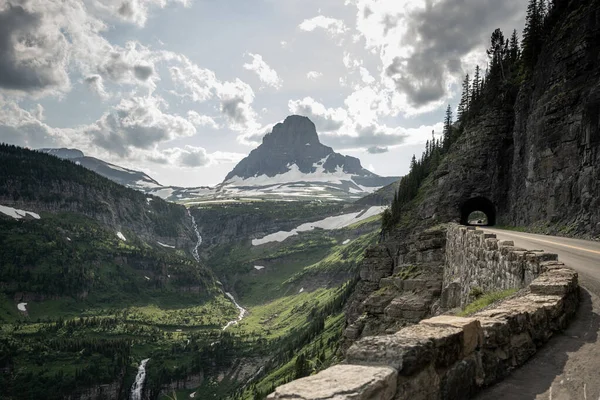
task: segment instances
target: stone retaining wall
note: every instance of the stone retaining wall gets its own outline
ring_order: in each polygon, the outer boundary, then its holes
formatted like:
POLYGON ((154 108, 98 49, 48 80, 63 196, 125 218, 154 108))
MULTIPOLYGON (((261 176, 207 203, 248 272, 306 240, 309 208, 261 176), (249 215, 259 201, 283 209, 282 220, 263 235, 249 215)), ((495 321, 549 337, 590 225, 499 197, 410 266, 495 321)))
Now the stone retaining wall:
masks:
POLYGON ((441 307, 447 309, 464 306, 474 300, 470 294, 474 291, 486 293, 508 289, 522 289, 531 283, 541 272, 541 265, 546 262, 558 260, 557 255, 544 252, 540 250, 528 250, 514 246, 514 241, 499 241, 494 234, 489 234, 471 227, 466 227, 455 224, 449 224, 447 232, 446 250, 441 307))
MULTIPOLYGON (((536 265, 540 273, 519 296, 505 300, 468 318, 440 316, 420 321, 418 324, 406 327, 391 335, 364 337, 350 347, 344 364, 332 367, 315 375, 291 382, 276 389, 267 399, 286 399, 309 400, 326 399, 347 400, 452 400, 469 398, 479 390, 502 379, 517 367, 523 364, 555 333, 565 328, 569 320, 576 312, 579 297, 577 273, 555 260, 545 260, 541 257, 523 254, 525 265, 536 265)), ((461 236, 470 234, 458 228, 461 236)), ((482 236, 481 240, 487 242, 491 238, 482 236)), ((512 248, 508 253, 521 251, 512 248)), ((508 276, 505 281, 511 281, 512 277, 508 276)))

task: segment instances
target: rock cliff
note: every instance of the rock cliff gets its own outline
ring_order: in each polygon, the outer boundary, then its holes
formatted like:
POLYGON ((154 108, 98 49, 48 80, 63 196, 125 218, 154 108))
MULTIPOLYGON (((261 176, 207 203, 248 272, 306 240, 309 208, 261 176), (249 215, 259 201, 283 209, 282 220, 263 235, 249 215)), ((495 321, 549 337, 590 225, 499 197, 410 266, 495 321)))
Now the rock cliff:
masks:
MULTIPOLYGON (((464 221, 471 211, 484 211, 493 223, 520 226, 546 233, 596 238, 600 237, 600 94, 600 3, 592 0, 564 0, 556 2, 557 17, 541 51, 536 66, 520 86, 514 104, 500 106, 492 102, 482 104, 478 116, 470 120, 439 166, 424 183, 417 198, 404 212, 401 225, 385 236, 378 247, 379 261, 368 256, 363 267, 371 271, 362 274, 354 297, 358 303, 382 293, 381 286, 370 281, 369 277, 381 270, 395 271, 399 267, 384 254, 399 257, 399 250, 411 246, 420 233, 441 223, 464 221)), ((361 318, 370 320, 369 326, 381 326, 368 333, 386 332, 385 317, 356 315, 363 310, 355 302, 348 306, 348 337, 355 337, 361 318)))
POLYGON ((558 2, 561 9, 560 22, 556 23, 546 42, 531 76, 522 84, 514 106, 509 110, 490 107, 478 118, 470 122, 434 176, 419 210, 420 220, 461 220, 461 206, 470 199, 479 197, 489 200, 493 205, 497 214, 497 222, 509 225, 530 227, 552 233, 590 237, 600 237, 600 152, 600 26, 600 4, 595 1, 572 0, 558 2))

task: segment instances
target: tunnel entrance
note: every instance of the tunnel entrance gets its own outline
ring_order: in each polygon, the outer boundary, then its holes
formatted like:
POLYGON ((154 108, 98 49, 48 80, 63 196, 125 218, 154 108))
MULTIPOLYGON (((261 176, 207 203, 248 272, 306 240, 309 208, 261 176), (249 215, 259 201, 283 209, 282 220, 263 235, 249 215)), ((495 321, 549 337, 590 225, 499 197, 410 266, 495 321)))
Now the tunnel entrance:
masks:
POLYGON ((492 226, 496 224, 496 210, 494 204, 486 198, 482 197, 474 197, 464 202, 460 207, 461 217, 460 223, 463 225, 479 225, 492 226))

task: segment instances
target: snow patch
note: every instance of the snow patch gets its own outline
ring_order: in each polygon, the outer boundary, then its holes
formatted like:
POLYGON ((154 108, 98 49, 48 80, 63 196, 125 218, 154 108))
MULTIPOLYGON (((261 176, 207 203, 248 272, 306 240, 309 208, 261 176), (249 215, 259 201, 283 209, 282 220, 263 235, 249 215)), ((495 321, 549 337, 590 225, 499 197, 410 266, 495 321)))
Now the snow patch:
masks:
POLYGON ((67 237, 66 238, 67 241, 71 241, 71 238, 67 237))
POLYGON ((265 269, 265 267, 263 266, 254 266, 255 269, 259 271, 265 269))
POLYGON ((349 239, 347 239, 341 244, 345 245, 349 243, 350 243, 351 240, 349 239))
POLYGON ((127 240, 123 234, 119 231, 118 233, 117 231, 117 237, 123 241, 126 241, 127 240))
POLYGON ((303 293, 304 292, 304 288, 301 288, 298 293, 303 293))
POLYGON ((158 241, 157 242, 158 244, 163 247, 168 248, 175 249, 176 247, 174 246, 165 244, 158 241))
POLYGON ((26 302, 22 302, 17 305, 18 310, 22 312, 27 312, 27 308, 26 307, 28 303, 26 302))
POLYGON ((147 200, 146 201, 149 206, 150 203, 153 199, 149 197, 145 199, 147 200))
POLYGON ((195 398, 196 394, 196 392, 194 392, 190 394, 189 397, 191 398, 195 398))
POLYGON ((314 230, 315 228, 319 228, 327 230, 333 230, 340 229, 379 214, 385 210, 386 206, 375 206, 363 211, 335 216, 326 218, 322 220, 303 224, 290 231, 280 231, 266 236, 260 239, 252 239, 252 246, 257 246, 271 242, 282 242, 288 238, 296 235, 300 232, 304 232, 314 230))
POLYGON ((326 161, 326 158, 312 165, 317 170, 313 173, 305 173, 301 172, 297 164, 292 164, 288 166, 289 170, 287 172, 270 177, 265 174, 244 179, 238 176, 235 176, 224 183, 227 185, 248 186, 262 186, 287 183, 296 182, 325 182, 341 184, 345 181, 349 181, 353 182, 354 175, 349 174, 343 171, 343 167, 337 166, 335 172, 326 172, 323 166, 326 161))
POLYGON ((39 215, 33 212, 16 209, 11 207, 5 206, 0 205, 0 213, 2 213, 15 219, 20 219, 25 217, 30 216, 36 219, 40 219, 39 215))
POLYGON ((168 198, 173 194, 174 190, 171 188, 165 188, 163 189, 158 190, 154 192, 153 193, 153 194, 163 199, 167 199, 168 198))
POLYGON ((149 281, 151 279, 147 276, 145 276, 145 279, 149 281))

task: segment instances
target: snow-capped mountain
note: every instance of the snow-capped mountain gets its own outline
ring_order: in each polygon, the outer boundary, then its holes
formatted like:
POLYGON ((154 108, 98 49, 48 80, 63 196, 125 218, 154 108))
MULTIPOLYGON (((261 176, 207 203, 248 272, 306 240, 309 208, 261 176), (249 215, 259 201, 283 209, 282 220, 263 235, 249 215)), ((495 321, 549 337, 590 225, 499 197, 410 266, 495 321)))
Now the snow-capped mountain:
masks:
POLYGON ((123 168, 92 157, 85 156, 81 151, 74 149, 40 149, 40 151, 70 160, 118 183, 162 198, 169 201, 189 203, 215 200, 219 201, 242 198, 281 199, 314 199, 340 201, 350 201, 359 199, 385 186, 397 181, 400 177, 381 177, 363 168, 359 159, 337 153, 330 147, 323 145, 320 141, 314 124, 306 117, 294 115, 286 118, 284 122, 275 125, 271 133, 265 135, 261 145, 255 149, 234 168, 225 178, 223 182, 215 187, 195 187, 189 188, 161 185, 143 172, 123 168))
POLYGON ((75 163, 95 172, 119 184, 143 191, 162 187, 159 183, 143 172, 129 169, 118 166, 93 157, 86 156, 82 151, 76 149, 58 148, 46 148, 37 150, 60 158, 70 160, 75 163))
POLYGON ((268 195, 285 197, 317 197, 339 199, 359 198, 399 179, 398 177, 381 177, 363 168, 359 159, 334 152, 332 148, 321 144, 315 126, 307 117, 294 115, 286 118, 284 122, 275 125, 271 133, 264 136, 262 144, 255 149, 230 172, 216 191, 222 194, 268 195))

